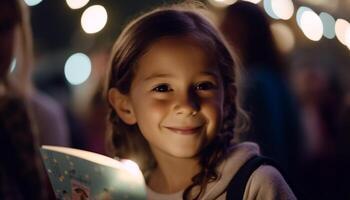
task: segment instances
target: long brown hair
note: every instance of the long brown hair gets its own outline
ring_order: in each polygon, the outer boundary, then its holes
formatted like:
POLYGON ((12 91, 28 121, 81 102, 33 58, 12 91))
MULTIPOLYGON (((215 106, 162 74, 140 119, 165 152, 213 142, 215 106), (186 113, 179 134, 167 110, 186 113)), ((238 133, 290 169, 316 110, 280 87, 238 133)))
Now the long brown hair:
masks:
MULTIPOLYGON (((224 122, 221 130, 212 142, 199 153, 199 162, 201 166, 201 171, 192 178, 192 184, 184 190, 183 199, 198 199, 203 194, 208 183, 217 180, 220 176, 216 170, 217 166, 226 158, 232 144, 233 134, 241 132, 245 124, 247 118, 238 103, 238 98, 237 85, 239 81, 238 71, 238 67, 220 34, 208 19, 202 13, 206 12, 205 8, 201 5, 192 3, 162 7, 149 12, 130 22, 125 28, 115 43, 112 50, 111 61, 108 71, 108 78, 106 86, 106 94, 109 89, 116 88, 123 94, 128 94, 134 76, 138 61, 143 54, 147 51, 151 44, 163 37, 189 37, 199 44, 215 62, 223 78, 225 95, 225 111, 224 122), (199 191, 193 195, 192 189, 198 186, 199 191)), ((110 104, 109 107, 109 131, 107 134, 107 146, 110 153, 114 156, 133 159, 139 163, 142 171, 146 174, 156 166, 156 163, 147 142, 141 133, 137 125, 130 126, 124 123, 118 116, 110 104)))

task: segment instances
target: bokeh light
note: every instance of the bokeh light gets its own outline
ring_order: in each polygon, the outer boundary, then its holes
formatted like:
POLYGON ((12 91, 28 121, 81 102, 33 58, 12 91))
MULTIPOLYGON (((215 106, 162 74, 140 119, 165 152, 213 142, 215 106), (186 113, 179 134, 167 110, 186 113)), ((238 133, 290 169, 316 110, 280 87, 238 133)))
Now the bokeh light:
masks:
POLYGON ((261 2, 261 0, 245 0, 243 1, 247 1, 252 3, 257 4, 261 2))
POLYGON ((303 12, 300 19, 300 27, 304 34, 307 38, 313 41, 318 41, 322 38, 323 32, 323 26, 322 22, 320 18, 315 12, 308 10, 304 12, 303 12))
POLYGON ((282 52, 287 53, 291 51, 294 48, 295 44, 295 37, 290 27, 283 23, 277 22, 272 24, 271 25, 271 29, 278 46, 278 47, 282 52))
POLYGON ((42 0, 24 0, 25 3, 29 6, 35 6, 42 2, 42 0))
POLYGON ((79 9, 85 6, 89 1, 90 0, 66 0, 67 5, 72 9, 79 9))
POLYGON ((279 19, 278 17, 274 12, 272 8, 272 0, 264 0, 264 8, 267 14, 271 17, 275 19, 279 19))
POLYGON ((301 17, 305 11, 311 11, 313 10, 307 7, 301 6, 303 7, 299 7, 299 9, 297 11, 296 16, 296 20, 299 27, 301 28, 301 22, 300 24, 301 18, 301 17))
POLYGON ((103 6, 99 5, 95 5, 88 7, 83 13, 81 19, 81 25, 84 31, 89 34, 96 33, 103 29, 107 22, 107 20, 108 18, 106 9, 103 6))
POLYGON ((273 13, 279 18, 285 20, 287 20, 291 18, 293 14, 294 10, 294 6, 292 1, 290 0, 282 0, 284 1, 278 0, 271 0, 271 5, 273 13))
POLYGON ((323 12, 319 15, 323 25, 324 29, 323 34, 325 38, 331 39, 335 37, 335 20, 330 14, 323 12))
POLYGON ((211 4, 216 7, 220 7, 221 8, 226 7, 235 3, 237 0, 208 0, 210 4, 211 4))
POLYGON ((346 31, 345 34, 345 40, 346 44, 348 47, 349 49, 350 47, 350 26, 349 26, 346 31))
POLYGON ((68 58, 65 64, 64 71, 65 76, 68 82, 73 85, 78 85, 86 81, 90 75, 91 73, 91 62, 88 56, 82 53, 75 53, 68 58))
POLYGON ((346 33, 349 28, 350 28, 350 23, 343 19, 337 19, 335 25, 335 31, 337 39, 343 44, 347 46, 348 46, 346 40, 346 33))

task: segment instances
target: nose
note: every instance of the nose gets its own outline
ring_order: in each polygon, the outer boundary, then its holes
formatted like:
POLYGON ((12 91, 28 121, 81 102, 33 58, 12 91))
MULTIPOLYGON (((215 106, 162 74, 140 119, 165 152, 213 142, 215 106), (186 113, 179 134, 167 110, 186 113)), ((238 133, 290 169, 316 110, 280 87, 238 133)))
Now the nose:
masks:
POLYGON ((176 115, 183 115, 187 116, 191 115, 196 112, 199 111, 200 107, 200 100, 196 93, 192 91, 190 91, 188 92, 183 94, 179 94, 177 95, 175 104, 174 108, 176 115))

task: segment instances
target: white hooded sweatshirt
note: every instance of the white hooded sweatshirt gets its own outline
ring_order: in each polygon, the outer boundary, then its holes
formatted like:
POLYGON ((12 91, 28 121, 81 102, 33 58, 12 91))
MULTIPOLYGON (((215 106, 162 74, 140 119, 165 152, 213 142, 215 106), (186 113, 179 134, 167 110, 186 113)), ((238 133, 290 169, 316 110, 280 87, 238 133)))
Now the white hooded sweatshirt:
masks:
MULTIPOLYGON (((278 170, 271 166, 267 165, 262 165, 255 170, 249 179, 246 186, 243 199, 246 200, 292 200, 296 199, 293 193, 278 170)), ((232 152, 228 158, 219 165, 218 170, 221 174, 220 178, 217 181, 209 183, 204 195, 202 195, 201 200, 226 200, 226 188, 233 177, 242 165, 250 158, 255 155, 259 155, 259 147, 255 143, 247 142, 238 144, 234 147, 232 152)), ((149 200, 182 200, 183 190, 170 194, 160 194, 147 187, 147 195, 149 200)))

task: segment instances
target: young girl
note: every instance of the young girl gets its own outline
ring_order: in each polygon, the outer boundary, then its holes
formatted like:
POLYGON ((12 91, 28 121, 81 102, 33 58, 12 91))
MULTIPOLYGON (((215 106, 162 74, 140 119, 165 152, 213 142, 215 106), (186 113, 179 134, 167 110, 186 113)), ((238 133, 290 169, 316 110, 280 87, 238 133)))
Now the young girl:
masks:
MULTIPOLYGON (((133 21, 126 27, 117 40, 113 48, 111 64, 108 73, 107 96, 110 107, 109 121, 111 126, 110 140, 113 154, 119 157, 135 160, 140 166, 146 178, 148 198, 153 200, 162 199, 225 199, 228 184, 242 165, 252 157, 259 154, 258 147, 252 143, 235 144, 231 142, 234 134, 239 134, 244 124, 244 114, 239 107, 237 86, 238 80, 237 65, 221 36, 211 23, 199 13, 200 8, 193 9, 180 5, 158 9, 147 13, 133 21)), ((244 199, 295 199, 294 195, 279 172, 272 166, 262 165, 250 177, 244 193, 244 199)))

